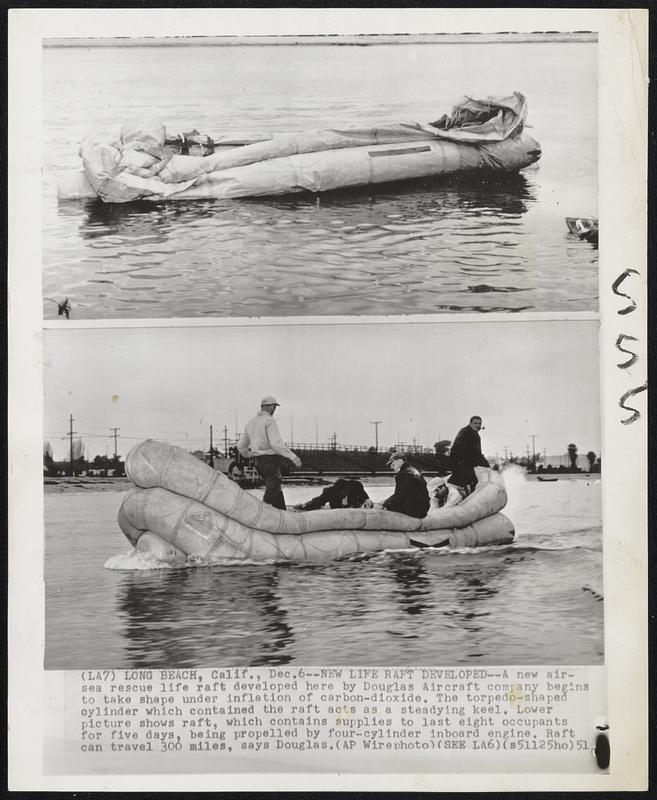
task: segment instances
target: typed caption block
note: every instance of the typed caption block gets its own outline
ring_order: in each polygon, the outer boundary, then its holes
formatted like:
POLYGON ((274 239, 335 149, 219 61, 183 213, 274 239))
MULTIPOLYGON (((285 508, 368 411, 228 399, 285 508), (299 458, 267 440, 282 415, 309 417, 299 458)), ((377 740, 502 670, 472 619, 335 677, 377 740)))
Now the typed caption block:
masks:
POLYGON ((137 757, 143 771, 161 769, 163 762, 179 771, 206 771, 208 757, 216 771, 233 770, 238 763, 284 763, 340 765, 340 769, 362 770, 364 764, 382 763, 391 752, 409 757, 414 769, 422 762, 431 770, 479 759, 488 764, 491 755, 510 754, 514 765, 568 763, 573 770, 590 771, 595 733, 594 706, 600 711, 600 668, 371 668, 347 667, 269 668, 89 670, 65 674, 72 700, 63 711, 68 734, 61 754, 78 768, 95 770, 98 764, 125 764, 126 757, 137 757))

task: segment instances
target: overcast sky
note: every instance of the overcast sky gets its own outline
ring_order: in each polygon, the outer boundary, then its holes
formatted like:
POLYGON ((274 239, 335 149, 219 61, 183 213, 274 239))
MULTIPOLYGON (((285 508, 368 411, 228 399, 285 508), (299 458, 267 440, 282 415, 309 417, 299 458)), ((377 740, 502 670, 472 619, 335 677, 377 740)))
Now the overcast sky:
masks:
POLYGON ((258 409, 262 395, 273 393, 282 405, 275 414, 284 440, 300 443, 328 442, 335 431, 338 444, 374 445, 376 419, 381 450, 400 442, 431 447, 438 438, 452 439, 473 413, 484 419, 483 448, 487 455, 503 454, 505 446, 517 454, 524 455, 534 433, 537 452, 564 453, 569 442, 575 442, 583 453, 590 449, 600 453, 598 323, 594 321, 514 321, 501 322, 463 322, 241 325, 231 326, 46 330, 44 337, 44 438, 51 442, 57 458, 67 456, 69 415, 74 415, 74 430, 85 440, 87 457, 115 451, 110 428, 119 427, 119 453, 124 456, 131 445, 144 438, 156 438, 191 449, 209 447, 209 426, 213 424, 215 441, 222 447, 225 425, 230 439, 258 409))

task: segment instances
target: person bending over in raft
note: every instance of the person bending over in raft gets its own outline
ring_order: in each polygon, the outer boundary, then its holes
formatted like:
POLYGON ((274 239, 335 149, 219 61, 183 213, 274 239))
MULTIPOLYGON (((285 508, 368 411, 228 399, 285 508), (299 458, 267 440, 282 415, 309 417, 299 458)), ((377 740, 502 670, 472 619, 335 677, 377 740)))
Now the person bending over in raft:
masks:
POLYGON ((284 445, 273 415, 279 404, 274 396, 267 396, 262 399, 260 412, 247 423, 238 445, 238 451, 243 458, 253 458, 257 470, 265 481, 264 502, 286 511, 286 505, 282 489, 282 477, 280 469, 279 456, 290 459, 298 469, 302 463, 298 456, 284 445))
POLYGON ((326 487, 321 494, 304 503, 294 505, 291 509, 306 511, 320 509, 328 503, 331 509, 348 508, 371 508, 373 504, 362 484, 357 478, 351 476, 345 479, 340 478, 331 486, 326 487))
POLYGON ((411 516, 420 519, 425 517, 429 511, 430 503, 426 481, 418 470, 409 464, 405 455, 398 452, 393 452, 386 463, 396 473, 395 480, 395 492, 383 502, 382 508, 411 516))
POLYGON ((481 449, 481 442, 479 432, 482 427, 482 418, 477 415, 471 417, 468 425, 460 429, 451 445, 449 457, 449 465, 452 472, 448 483, 461 487, 467 487, 471 491, 478 482, 474 470, 474 466, 490 467, 489 463, 483 455, 481 449))

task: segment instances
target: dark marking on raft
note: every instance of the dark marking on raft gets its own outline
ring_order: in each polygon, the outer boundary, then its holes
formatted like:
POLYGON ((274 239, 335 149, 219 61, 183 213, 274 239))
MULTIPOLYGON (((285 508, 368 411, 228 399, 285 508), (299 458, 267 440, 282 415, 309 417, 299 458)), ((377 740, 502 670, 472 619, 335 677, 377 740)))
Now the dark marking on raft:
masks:
POLYGON ((368 151, 368 155, 371 157, 381 157, 388 156, 403 155, 424 152, 430 152, 431 148, 428 146, 417 146, 415 147, 409 147, 401 149, 400 148, 383 151, 368 151))
POLYGON ((409 538, 409 543, 413 546, 419 548, 437 548, 449 546, 449 538, 446 539, 434 544, 430 544, 409 538))

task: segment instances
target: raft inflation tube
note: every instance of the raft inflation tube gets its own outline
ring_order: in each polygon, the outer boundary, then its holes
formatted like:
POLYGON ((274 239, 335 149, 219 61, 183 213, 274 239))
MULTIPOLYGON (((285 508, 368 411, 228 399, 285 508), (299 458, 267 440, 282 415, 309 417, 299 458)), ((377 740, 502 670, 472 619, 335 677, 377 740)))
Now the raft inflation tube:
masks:
POLYGON ((332 509, 295 512, 279 510, 265 503, 182 449, 147 439, 131 449, 126 459, 126 472, 135 485, 124 498, 118 517, 119 527, 134 546, 168 563, 181 563, 190 555, 206 560, 289 561, 324 562, 352 555, 415 547, 474 547, 511 543, 514 538, 514 526, 500 511, 506 503, 506 493, 501 475, 493 470, 476 468, 479 481, 474 492, 457 505, 432 511, 421 520, 398 513, 372 509, 332 509))
POLYGON ((59 200, 99 197, 105 202, 120 203, 143 199, 152 201, 233 198, 280 195, 304 191, 317 192, 465 172, 516 172, 536 162, 541 157, 540 145, 524 130, 527 108, 525 97, 517 91, 508 97, 482 100, 465 99, 435 123, 393 122, 367 127, 349 127, 280 134, 230 138, 214 137, 219 146, 209 156, 172 154, 164 124, 159 119, 124 125, 118 137, 103 132, 86 137, 79 148, 84 170, 63 171, 57 178, 59 200))

